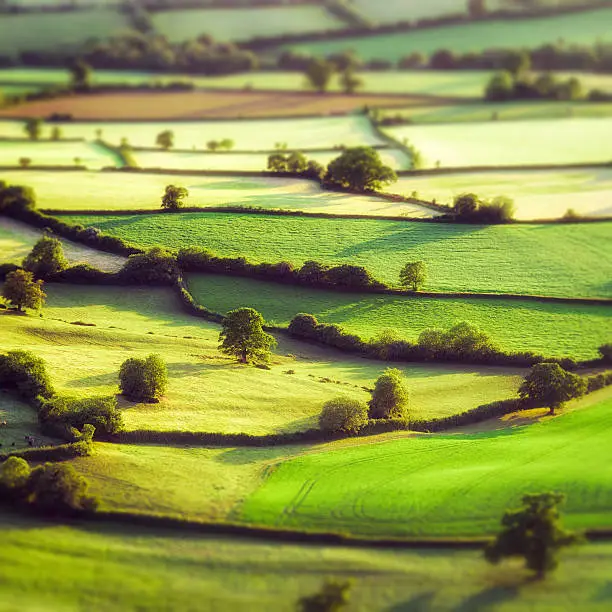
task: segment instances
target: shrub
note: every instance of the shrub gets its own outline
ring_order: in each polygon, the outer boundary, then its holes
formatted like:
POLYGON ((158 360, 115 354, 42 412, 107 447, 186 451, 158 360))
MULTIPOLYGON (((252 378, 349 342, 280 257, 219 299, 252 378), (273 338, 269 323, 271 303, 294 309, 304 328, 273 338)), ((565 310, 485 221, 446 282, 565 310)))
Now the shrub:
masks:
POLYGON ((319 324, 316 318, 310 314, 301 313, 294 316, 288 327, 289 333, 299 337, 311 338, 315 336, 316 330, 319 324))
POLYGON ((124 282, 139 284, 162 284, 160 285, 172 284, 179 275, 179 270, 176 258, 169 252, 164 249, 158 247, 154 247, 145 253, 131 255, 126 263, 119 273, 120 279, 124 282))
POLYGON ((40 309, 44 304, 46 296, 43 290, 43 281, 34 279, 32 272, 20 269, 7 273, 2 290, 2 296, 11 304, 17 307, 20 312, 26 309, 40 309))
POLYGON ((367 409, 365 405, 356 400, 345 397, 339 397, 325 403, 319 418, 319 425, 322 430, 326 432, 344 432, 352 434, 356 434, 368 421, 367 409))
POLYGON ((64 255, 62 245, 59 239, 50 235, 46 235, 39 239, 28 256, 23 260, 23 268, 33 273, 35 277, 45 279, 67 268, 69 264, 64 255))
POLYGON ((369 418, 376 419, 403 418, 407 418, 409 399, 409 393, 404 382, 404 378, 400 370, 388 368, 376 381, 374 390, 372 394, 372 398, 369 403, 369 418))
POLYGON ((612 343, 606 343, 608 344, 601 345, 598 349, 602 360, 607 363, 612 363, 612 343))
POLYGON ((9 495, 20 490, 24 489, 30 477, 31 470, 28 464, 24 459, 16 457, 10 457, 0 465, 0 490, 9 495))
POLYGON ((333 580, 326 580, 319 592, 309 596, 305 596, 299 599, 298 604, 300 612, 339 612, 347 606, 349 601, 350 582, 340 582, 333 580))
POLYGON ((132 401, 147 402, 153 402, 163 395, 166 390, 168 379, 166 366, 162 359, 157 355, 152 354, 145 359, 131 358, 124 361, 120 368, 119 376, 121 393, 132 401))
POLYGON ((10 351, 5 355, 0 355, 0 387, 14 389, 20 397, 31 403, 39 396, 46 398, 51 397, 54 393, 44 360, 30 352, 21 350, 10 351))

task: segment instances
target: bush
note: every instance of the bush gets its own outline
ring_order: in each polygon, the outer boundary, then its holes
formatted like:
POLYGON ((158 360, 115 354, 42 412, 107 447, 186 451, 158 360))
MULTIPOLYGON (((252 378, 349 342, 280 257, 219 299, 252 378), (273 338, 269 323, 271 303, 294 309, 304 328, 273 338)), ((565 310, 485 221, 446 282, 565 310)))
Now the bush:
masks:
POLYGON ((18 269, 7 274, 2 290, 2 296, 11 304, 17 307, 20 312, 26 309, 39 309, 45 304, 46 295, 43 290, 43 281, 34 279, 33 273, 22 269, 18 269))
POLYGON ((352 434, 356 434, 368 422, 367 407, 358 401, 345 397, 339 397, 325 403, 319 418, 319 427, 325 432, 344 432, 352 434))
POLYGON ((59 239, 50 235, 43 235, 34 246, 31 252, 23 261, 23 268, 34 274, 36 278, 46 279, 51 276, 60 272, 68 267, 68 263, 64 255, 62 245, 59 239))
POLYGON ((120 368, 119 376, 121 393, 132 401, 141 402, 155 402, 166 392, 168 378, 166 365, 158 355, 151 354, 145 359, 131 358, 124 361, 120 368))
POLYGON ((397 176, 391 168, 383 164, 378 151, 370 147, 354 147, 346 150, 338 157, 329 163, 324 181, 330 185, 357 191, 378 191, 383 187, 397 181, 397 176))
POLYGON ((602 361, 606 363, 612 363, 612 343, 606 343, 608 344, 601 345, 598 350, 601 356, 602 361))
POLYGON ((38 396, 49 399, 54 393, 44 360, 27 351, 16 350, 9 352, 5 355, 0 355, 0 387, 14 389, 20 397, 30 403, 34 402, 38 396))
POLYGON ((131 255, 126 263, 118 275, 122 282, 138 284, 152 284, 163 285, 172 284, 179 275, 179 270, 176 258, 169 252, 159 247, 155 247, 144 253, 131 255))
POLYGON ((408 413, 409 393, 405 385, 403 376, 400 370, 389 368, 376 380, 375 388, 372 394, 372 398, 369 403, 369 408, 368 417, 374 419, 386 419, 393 418, 397 419, 406 418, 408 413))

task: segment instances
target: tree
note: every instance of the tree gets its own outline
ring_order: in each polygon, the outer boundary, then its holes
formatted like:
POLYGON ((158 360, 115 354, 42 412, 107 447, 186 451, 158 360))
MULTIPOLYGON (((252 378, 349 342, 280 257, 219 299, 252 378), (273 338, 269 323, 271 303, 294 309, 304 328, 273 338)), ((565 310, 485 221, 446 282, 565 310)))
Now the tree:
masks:
POLYGON ((43 280, 35 280, 32 273, 23 269, 19 269, 9 273, 6 277, 2 292, 3 297, 11 304, 17 307, 20 312, 26 309, 40 309, 44 304, 46 296, 43 290, 43 280))
POLYGON ((466 193, 455 197, 454 202, 454 211, 458 216, 467 217, 476 213, 480 204, 480 199, 476 194, 470 193, 466 193))
POLYGON ((189 194, 187 189, 185 188, 173 185, 167 185, 163 196, 161 206, 163 209, 176 210, 183 206, 183 201, 189 194))
POLYGON ((30 118, 25 121, 24 130, 30 139, 31 140, 39 140, 42 128, 42 120, 39 118, 30 118))
POLYGON ((499 102, 508 100, 514 98, 514 81, 511 73, 507 71, 503 71, 495 73, 489 80, 485 89, 485 96, 486 100, 499 102))
POLYGON ((68 262, 64 255, 62 244, 58 238, 50 235, 43 235, 34 246, 32 250, 24 260, 22 265, 25 270, 32 272, 35 277, 45 279, 60 272, 68 267, 68 262))
POLYGON ((54 392, 46 367, 44 360, 29 351, 16 350, 9 352, 5 355, 0 355, 0 387, 14 389, 19 396, 27 401, 33 401, 39 397, 46 398, 53 396, 54 392))
POLYGON ((23 168, 26 168, 30 166, 31 164, 31 158, 27 157, 20 157, 18 161, 20 166, 23 168))
POLYGON ((521 75, 529 71, 531 67, 531 59, 529 53, 523 50, 519 51, 508 51, 503 60, 503 68, 507 71, 516 79, 521 75))
POLYGON ((300 612, 338 612, 347 606, 349 601, 350 582, 340 582, 332 580, 326 580, 319 592, 313 595, 300 598, 298 605, 300 612))
POLYGON ((311 60, 308 64, 305 73, 308 85, 320 93, 325 92, 328 88, 330 82, 335 70, 334 64, 324 59, 317 58, 311 60))
POLYGON ((219 143, 219 147, 228 151, 234 148, 234 140, 230 139, 225 138, 227 139, 222 139, 219 143))
POLYGON ((354 71, 351 67, 348 67, 340 73, 339 78, 340 86, 346 94, 353 94, 359 88, 363 86, 363 80, 356 75, 354 71))
POLYGON ((214 152, 215 151, 220 148, 220 144, 219 142, 215 140, 210 140, 212 141, 208 141, 206 145, 209 150, 214 152))
POLYGON ((612 363, 612 343, 608 343, 601 345, 598 349, 602 360, 607 363, 612 363))
POLYGON ((90 80, 92 71, 91 66, 82 60, 78 59, 69 66, 69 70, 71 74, 72 88, 77 91, 82 91, 90 89, 90 80))
POLYGON ((487 11, 486 0, 468 0, 468 13, 471 18, 477 18, 486 15, 487 11))
POLYGON ((57 141, 61 140, 62 136, 62 132, 60 128, 58 126, 54 126, 52 129, 51 134, 51 140, 56 141, 57 141))
POLYGON ((268 156, 267 169, 273 172, 288 172, 288 157, 280 153, 274 153, 268 156))
POLYGON ((358 191, 374 191, 379 190, 384 186, 397 181, 397 176, 391 168, 383 164, 379 154, 375 149, 365 146, 347 149, 338 157, 330 162, 325 179, 331 184, 358 191))
POLYGON ((369 403, 369 408, 368 417, 374 419, 401 418, 406 418, 408 409, 409 399, 409 392, 405 385, 403 376, 400 370, 392 368, 388 368, 379 377, 376 382, 372 397, 369 403))
POLYGON ((424 284, 427 278, 427 271, 425 262, 421 261, 407 263, 400 272, 400 281, 403 286, 408 287, 415 291, 419 290, 424 284))
POLYGON ((547 572, 554 570, 558 564, 558 554, 561 549, 576 543, 580 540, 579 536, 563 529, 561 525, 558 507, 564 500, 564 495, 553 493, 524 495, 522 499, 523 506, 515 510, 507 510, 502 517, 502 529, 495 539, 485 547, 485 558, 491 563, 496 564, 507 557, 523 557, 527 568, 535 572, 538 578, 544 578, 547 572))
POLYGON ((585 395, 587 388, 587 381, 582 377, 566 371, 558 363, 540 363, 533 366, 531 370, 524 380, 519 389, 519 394, 521 398, 538 402, 550 408, 550 415, 554 415, 556 410, 561 408, 566 401, 585 395))
POLYGON ((165 363, 158 355, 152 354, 145 359, 130 358, 122 363, 119 373, 120 389, 122 394, 132 401, 147 402, 155 402, 165 393, 168 381, 167 368, 165 363))
POLYGON ((261 314, 252 308, 239 308, 228 313, 222 324, 222 330, 219 337, 220 344, 219 350, 223 353, 237 357, 241 363, 256 362, 268 362, 272 350, 276 345, 276 341, 272 336, 264 332, 263 328, 264 320, 261 314))
POLYGON ((355 434, 368 422, 367 407, 357 400, 345 397, 339 397, 324 403, 319 419, 319 425, 322 430, 326 432, 343 432, 355 434))
POLYGON ((170 130, 166 130, 159 133, 156 138, 156 144, 166 151, 170 149, 174 146, 174 133, 170 130))
POLYGON ((308 161, 306 157, 300 152, 292 152, 287 158, 286 163, 287 171, 298 174, 306 171, 308 167, 308 161))

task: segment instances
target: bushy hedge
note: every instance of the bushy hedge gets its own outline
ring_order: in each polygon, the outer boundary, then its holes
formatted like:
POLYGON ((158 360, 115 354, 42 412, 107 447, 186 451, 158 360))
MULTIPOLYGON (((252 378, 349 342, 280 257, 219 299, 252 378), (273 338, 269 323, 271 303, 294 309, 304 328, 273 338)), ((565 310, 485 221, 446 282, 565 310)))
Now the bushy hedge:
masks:
POLYGON ((15 393, 18 397, 31 404, 35 404, 38 397, 49 398, 54 395, 54 390, 44 361, 29 351, 17 350, 0 355, 0 388, 4 388, 15 393))
POLYGON ((592 392, 603 388, 607 386, 612 385, 612 371, 608 371, 593 375, 587 377, 587 394, 592 392))
POLYGON ((10 457, 19 457, 29 461, 36 462, 51 461, 56 462, 69 460, 78 457, 87 456, 91 455, 93 448, 91 442, 84 440, 53 446, 49 446, 34 448, 29 448, 13 451, 7 454, 0 454, 0 463, 4 462, 10 457))

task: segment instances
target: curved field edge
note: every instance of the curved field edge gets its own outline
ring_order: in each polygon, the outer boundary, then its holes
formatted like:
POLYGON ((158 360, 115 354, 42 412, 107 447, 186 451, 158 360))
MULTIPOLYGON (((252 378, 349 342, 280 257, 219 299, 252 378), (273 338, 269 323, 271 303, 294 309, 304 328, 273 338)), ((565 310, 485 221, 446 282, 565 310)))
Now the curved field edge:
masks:
POLYGON ((247 499, 241 510, 241 519, 255 524, 316 530, 331 530, 362 535, 468 536, 494 533, 505 508, 516 504, 524 493, 553 490, 565 493, 568 499, 565 509, 566 525, 575 528, 612 527, 612 493, 608 486, 612 472, 609 460, 612 456, 612 400, 607 388, 582 400, 582 407, 564 415, 528 426, 479 433, 413 437, 375 444, 362 444, 349 448, 309 454, 281 463, 258 490, 247 499))

